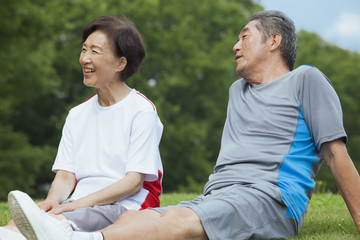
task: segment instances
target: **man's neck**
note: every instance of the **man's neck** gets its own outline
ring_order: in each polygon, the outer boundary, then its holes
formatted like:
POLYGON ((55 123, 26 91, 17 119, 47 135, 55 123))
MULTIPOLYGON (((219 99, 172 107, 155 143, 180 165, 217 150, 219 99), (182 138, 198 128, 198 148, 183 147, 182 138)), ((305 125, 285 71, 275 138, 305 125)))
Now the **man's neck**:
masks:
POLYGON ((264 65, 264 67, 263 68, 253 72, 252 74, 244 78, 249 84, 254 85, 258 85, 263 84, 270 83, 290 72, 290 71, 287 65, 281 61, 279 62, 275 62, 275 64, 264 65))

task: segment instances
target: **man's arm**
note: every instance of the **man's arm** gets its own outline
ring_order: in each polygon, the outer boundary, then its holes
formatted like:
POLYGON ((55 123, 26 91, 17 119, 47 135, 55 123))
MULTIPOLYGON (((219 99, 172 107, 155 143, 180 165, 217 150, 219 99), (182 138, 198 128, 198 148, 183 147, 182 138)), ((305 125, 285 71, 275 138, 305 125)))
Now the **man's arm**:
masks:
POLYGON ((348 208, 355 223, 359 233, 360 233, 360 178, 358 173, 351 160, 349 155, 348 155, 345 143, 340 139, 329 142, 323 143, 321 149, 324 159, 330 169, 331 172, 334 177, 340 193, 345 201, 348 208))

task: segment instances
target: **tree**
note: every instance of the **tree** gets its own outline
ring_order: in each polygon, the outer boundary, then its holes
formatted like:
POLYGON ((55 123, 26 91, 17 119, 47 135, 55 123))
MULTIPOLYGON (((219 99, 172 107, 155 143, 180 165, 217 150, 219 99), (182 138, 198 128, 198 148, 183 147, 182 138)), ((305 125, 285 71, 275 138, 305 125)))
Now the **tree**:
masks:
POLYGON ((8 192, 15 189, 20 189, 30 194, 34 194, 38 196, 43 193, 41 188, 42 186, 36 183, 43 178, 42 173, 42 167, 47 166, 49 155, 54 155, 54 149, 48 146, 40 147, 35 147, 29 144, 25 135, 21 133, 13 132, 10 126, 0 126, 1 141, 0 146, 1 151, 0 158, 0 180, 1 184, 0 199, 3 201, 7 199, 8 192))
MULTIPOLYGON (((134 22, 145 39, 147 53, 140 72, 126 81, 128 85, 142 92, 155 103, 160 117, 165 127, 160 147, 165 170, 163 183, 165 191, 201 191, 202 187, 215 164, 219 150, 222 130, 225 120, 229 86, 238 78, 235 73, 233 46, 241 29, 247 22, 249 15, 263 8, 249 0, 182 0, 48 0, 5 0, 0 12, 3 17, 0 30, 0 41, 2 48, 0 52, 0 102, 0 170, 1 182, 6 181, 6 187, 0 188, 0 200, 4 199, 8 191, 14 188, 22 189, 32 193, 39 192, 38 187, 52 180, 51 166, 54 160, 64 121, 69 109, 84 101, 94 93, 93 89, 84 87, 82 81, 82 72, 78 59, 81 48, 81 32, 92 20, 102 15, 124 15, 134 22)), ((345 126, 349 135, 349 151, 353 159, 357 159, 360 154, 357 145, 360 141, 360 120, 354 117, 358 111, 359 96, 356 91, 359 77, 359 54, 343 50, 324 42, 318 35, 302 31, 298 33, 299 41, 299 52, 296 64, 313 64, 325 73, 333 83, 343 104, 345 126)), ((320 172, 320 178, 329 176, 320 172)))
POLYGON ((35 191, 37 184, 36 179, 41 173, 46 161, 54 157, 54 148, 48 146, 47 139, 53 132, 53 122, 51 116, 51 104, 53 97, 52 93, 58 82, 51 65, 53 56, 52 45, 52 24, 54 20, 49 16, 43 6, 46 1, 32 1, 21 0, 17 1, 6 1, 0 11, 3 18, 0 29, 0 41, 2 48, 0 55, 0 85, 0 132, 0 163, 1 181, 0 200, 6 199, 8 191, 15 188, 23 189, 31 193, 35 191), (48 100, 43 102, 44 98, 48 100))
MULTIPOLYGON (((0 136, 2 146, 0 155, 3 166, 9 163, 7 159, 18 159, 20 165, 25 166, 27 162, 34 162, 31 169, 36 179, 30 186, 39 185, 51 180, 52 176, 50 169, 61 133, 61 128, 68 110, 90 96, 94 91, 83 86, 81 69, 78 60, 81 47, 81 31, 91 21, 100 15, 125 15, 135 23, 144 37, 147 48, 147 55, 140 73, 128 80, 128 84, 146 94, 156 105, 165 128, 161 146, 161 151, 165 169, 164 189, 168 191, 183 189, 198 191, 212 169, 217 156, 222 128, 225 119, 228 88, 234 79, 232 46, 241 27, 250 13, 261 8, 250 0, 240 2, 233 0, 190 1, 162 0, 111 0, 107 1, 93 0, 37 0, 33 1, 23 0, 15 1, 5 0, 6 4, 0 11, 4 19, 0 33, 0 39, 5 51, 0 52, 0 62, 4 75, 0 76, 1 90, 0 124, 4 126, 9 139, 0 136), (3 147, 10 141, 12 148, 3 147), (21 158, 25 149, 29 154, 21 158), (44 170, 40 175, 39 169, 44 170), (48 144, 52 150, 47 149, 48 144)), ((8 179, 9 186, 16 187, 22 180, 13 180, 4 168, 0 169, 3 178, 8 179), (18 184, 10 184, 13 181, 18 184)))
POLYGON ((161 119, 165 127, 161 145, 161 152, 165 170, 164 187, 166 191, 184 190, 193 191, 199 191, 214 165, 218 152, 222 128, 225 118, 228 93, 228 88, 234 79, 233 68, 233 54, 231 50, 239 31, 240 21, 246 22, 246 16, 250 14, 252 8, 259 8, 250 1, 243 1, 242 5, 234 1, 213 0, 209 1, 182 1, 170 0, 166 1, 149 0, 145 1, 88 1, 93 4, 85 4, 79 1, 67 1, 65 24, 60 25, 61 39, 56 56, 55 66, 62 81, 61 90, 64 101, 72 105, 76 104, 87 98, 92 92, 82 86, 80 66, 68 56, 78 54, 81 31, 88 23, 97 17, 104 14, 115 15, 123 14, 131 19, 136 25, 144 37, 147 49, 147 54, 140 73, 128 80, 129 85, 141 91, 153 101, 157 107, 161 119), (82 12, 88 13, 85 20, 82 12), (227 16, 238 16, 233 18, 227 16), (155 85, 150 85, 149 81, 155 85))
POLYGON ((142 91, 155 102, 161 119, 165 127, 161 145, 161 153, 165 170, 164 187, 166 191, 201 191, 203 184, 212 170, 216 160, 219 149, 222 129, 225 119, 228 96, 228 88, 235 79, 234 70, 234 56, 232 49, 241 27, 245 24, 252 9, 258 7, 249 1, 244 1, 240 4, 235 1, 226 1, 218 0, 206 1, 202 0, 196 1, 187 0, 183 1, 170 0, 162 1, 146 1, 145 6, 139 1, 135 1, 122 7, 123 13, 131 18, 144 36, 148 51, 141 73, 129 81, 131 85, 142 91), (149 78, 157 84, 152 88, 148 83, 149 78))

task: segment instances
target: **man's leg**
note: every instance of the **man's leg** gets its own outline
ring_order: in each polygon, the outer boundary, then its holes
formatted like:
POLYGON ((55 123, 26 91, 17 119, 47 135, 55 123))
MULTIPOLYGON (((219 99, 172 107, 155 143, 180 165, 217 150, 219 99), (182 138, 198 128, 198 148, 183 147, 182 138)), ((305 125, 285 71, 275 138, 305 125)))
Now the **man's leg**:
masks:
POLYGON ((133 211, 129 211, 121 216, 119 218, 114 224, 100 231, 104 234, 105 240, 130 239, 138 239, 140 240, 145 239, 149 240, 154 239, 159 240, 194 239, 204 240, 208 239, 200 220, 196 213, 189 208, 180 208, 174 207, 161 214, 154 210, 133 211))
MULTIPOLYGON (((131 239, 151 239, 162 240, 175 239, 208 239, 197 215, 190 208, 178 208, 174 207, 161 214, 153 210, 146 210, 137 212, 133 211, 123 215, 113 226, 106 228, 102 231, 106 240, 117 239, 131 239)), ((72 231, 69 226, 64 226, 63 222, 58 221, 39 209, 33 201, 27 194, 18 191, 14 191, 9 194, 9 206, 15 222, 19 229, 28 239, 47 240, 68 240, 73 239, 80 240, 75 236, 76 232, 72 231)))

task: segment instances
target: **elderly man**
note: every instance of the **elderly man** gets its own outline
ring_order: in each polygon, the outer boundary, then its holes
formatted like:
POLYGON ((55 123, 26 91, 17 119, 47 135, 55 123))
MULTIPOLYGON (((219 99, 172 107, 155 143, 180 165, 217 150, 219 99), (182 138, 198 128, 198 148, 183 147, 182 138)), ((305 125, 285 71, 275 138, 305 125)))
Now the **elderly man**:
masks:
POLYGON ((360 232, 360 181, 359 176, 347 152, 345 145, 347 138, 342 121, 342 112, 338 97, 326 76, 313 66, 302 66, 293 70, 296 57, 297 43, 293 21, 279 11, 263 11, 253 15, 249 22, 241 31, 233 50, 235 54, 236 71, 242 78, 231 85, 226 122, 224 127, 220 151, 214 171, 206 184, 202 195, 192 201, 183 202, 175 206, 137 211, 129 211, 123 215, 112 225, 96 233, 86 233, 72 232, 43 216, 29 197, 19 192, 10 193, 9 200, 12 212, 20 213, 15 220, 21 231, 30 239, 167 239, 212 239, 285 238, 295 236, 300 231, 315 184, 313 178, 319 169, 322 159, 327 163, 333 175, 358 229, 360 232))

